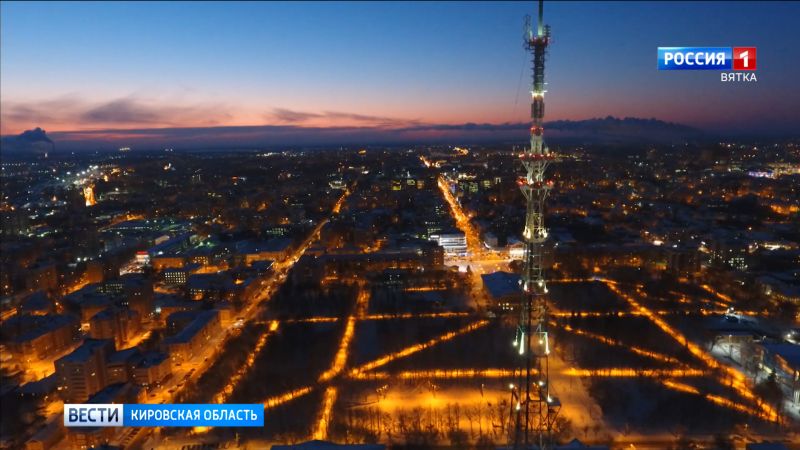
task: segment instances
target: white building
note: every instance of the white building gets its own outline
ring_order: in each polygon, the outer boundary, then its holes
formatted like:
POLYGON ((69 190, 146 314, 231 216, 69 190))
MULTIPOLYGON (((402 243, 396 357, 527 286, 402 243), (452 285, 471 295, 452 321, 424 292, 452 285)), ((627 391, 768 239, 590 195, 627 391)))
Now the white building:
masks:
POLYGON ((455 231, 449 231, 445 233, 434 234, 430 235, 430 240, 437 242, 439 246, 443 247, 445 256, 466 256, 467 252, 467 244, 466 235, 462 232, 453 230, 455 231))

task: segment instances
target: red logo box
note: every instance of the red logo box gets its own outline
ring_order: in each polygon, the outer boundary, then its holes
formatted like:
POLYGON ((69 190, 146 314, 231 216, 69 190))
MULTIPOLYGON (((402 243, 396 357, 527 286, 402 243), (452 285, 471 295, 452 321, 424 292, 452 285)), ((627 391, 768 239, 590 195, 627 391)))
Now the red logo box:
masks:
POLYGON ((756 47, 733 47, 733 70, 756 70, 757 64, 756 47))

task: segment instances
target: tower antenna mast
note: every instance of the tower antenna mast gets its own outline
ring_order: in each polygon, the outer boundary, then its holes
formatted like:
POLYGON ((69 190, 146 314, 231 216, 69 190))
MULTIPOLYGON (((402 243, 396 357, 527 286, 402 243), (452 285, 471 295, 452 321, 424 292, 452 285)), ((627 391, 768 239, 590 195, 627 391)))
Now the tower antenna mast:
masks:
POLYGON ((555 157, 544 144, 543 131, 545 82, 544 77, 546 52, 550 37, 550 28, 543 23, 543 0, 539 0, 537 29, 535 36, 530 25, 530 16, 525 19, 524 47, 532 53, 533 76, 531 90, 531 112, 530 145, 518 155, 525 170, 525 175, 519 178, 518 183, 526 201, 526 220, 522 235, 524 242, 523 272, 520 281, 523 293, 519 309, 519 318, 514 343, 520 358, 516 384, 512 384, 512 418, 515 427, 511 438, 514 449, 527 449, 533 443, 543 450, 552 446, 552 434, 554 423, 560 409, 560 402, 550 392, 548 356, 550 352, 550 346, 547 328, 547 311, 544 257, 544 245, 548 236, 544 223, 544 204, 553 183, 545 178, 545 170, 555 157))

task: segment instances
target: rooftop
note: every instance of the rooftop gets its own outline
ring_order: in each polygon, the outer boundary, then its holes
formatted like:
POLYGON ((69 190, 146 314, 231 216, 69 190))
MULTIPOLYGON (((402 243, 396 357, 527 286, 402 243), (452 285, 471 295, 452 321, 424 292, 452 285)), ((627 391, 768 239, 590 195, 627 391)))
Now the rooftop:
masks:
POLYGON ((83 344, 67 355, 61 358, 56 362, 61 361, 77 363, 84 362, 97 352, 106 347, 113 349, 114 348, 114 344, 113 340, 88 338, 84 340, 83 344))
POLYGON ((520 276, 514 273, 501 271, 488 274, 482 274, 481 277, 486 288, 494 299, 498 299, 506 297, 510 295, 515 295, 522 292, 521 288, 519 284, 520 276))
POLYGON ((213 319, 217 316, 218 312, 213 310, 208 310, 197 313, 197 317, 183 329, 175 335, 164 339, 163 343, 168 345, 171 344, 184 343, 188 342, 213 319))
POLYGON ((136 357, 139 353, 138 347, 130 347, 130 348, 119 350, 111 354, 108 358, 108 364, 114 364, 125 363, 136 357))
POLYGON ((12 335, 18 330, 20 333, 12 338, 12 342, 19 343, 32 340, 47 333, 66 326, 74 326, 77 328, 78 323, 76 318, 70 315, 62 314, 49 314, 41 316, 17 315, 7 320, 3 324, 3 332, 12 335))

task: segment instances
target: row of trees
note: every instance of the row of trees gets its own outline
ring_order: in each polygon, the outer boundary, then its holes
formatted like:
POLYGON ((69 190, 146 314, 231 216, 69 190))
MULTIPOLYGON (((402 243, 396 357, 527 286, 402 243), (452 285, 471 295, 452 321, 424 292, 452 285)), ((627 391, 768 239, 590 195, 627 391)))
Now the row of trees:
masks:
MULTIPOLYGON (((429 448, 440 445, 450 445, 456 448, 491 448, 508 443, 514 431, 514 424, 509 401, 504 399, 496 403, 486 402, 478 402, 466 404, 450 403, 442 407, 429 407, 399 408, 390 412, 375 406, 344 408, 335 415, 338 419, 334 424, 330 434, 335 440, 345 442, 356 442, 400 444, 417 448, 429 448)), ((570 420, 560 417, 555 424, 554 437, 557 441, 563 441, 573 434, 570 420)))

